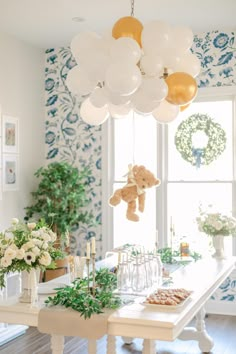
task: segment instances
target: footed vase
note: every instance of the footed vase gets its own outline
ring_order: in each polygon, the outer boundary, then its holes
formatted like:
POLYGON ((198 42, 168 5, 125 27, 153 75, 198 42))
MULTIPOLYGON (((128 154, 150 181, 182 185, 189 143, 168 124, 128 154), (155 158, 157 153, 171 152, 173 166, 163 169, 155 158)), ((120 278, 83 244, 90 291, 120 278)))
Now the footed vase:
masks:
POLYGON ((20 302, 27 303, 34 305, 36 305, 38 301, 38 287, 40 270, 38 269, 31 269, 29 272, 25 271, 21 271, 21 293, 19 299, 20 302))
POLYGON ((223 259, 225 258, 224 247, 224 236, 220 235, 216 235, 218 236, 213 236, 212 239, 213 246, 215 250, 214 254, 212 255, 214 258, 223 259))

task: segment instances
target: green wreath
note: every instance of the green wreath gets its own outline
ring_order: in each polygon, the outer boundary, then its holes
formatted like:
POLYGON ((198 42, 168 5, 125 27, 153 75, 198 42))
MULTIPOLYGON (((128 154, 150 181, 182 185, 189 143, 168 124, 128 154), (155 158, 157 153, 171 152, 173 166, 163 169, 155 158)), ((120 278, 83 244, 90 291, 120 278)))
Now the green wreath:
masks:
POLYGON ((217 159, 220 154, 225 150, 226 144, 226 133, 219 124, 215 122, 206 114, 194 114, 184 121, 178 126, 177 131, 175 135, 175 144, 177 149, 181 155, 183 159, 189 162, 194 166, 200 167, 202 165, 209 165, 213 160, 217 159), (207 135, 208 139, 207 146, 203 148, 198 148, 193 146, 192 141, 192 135, 198 131, 203 131, 207 135))

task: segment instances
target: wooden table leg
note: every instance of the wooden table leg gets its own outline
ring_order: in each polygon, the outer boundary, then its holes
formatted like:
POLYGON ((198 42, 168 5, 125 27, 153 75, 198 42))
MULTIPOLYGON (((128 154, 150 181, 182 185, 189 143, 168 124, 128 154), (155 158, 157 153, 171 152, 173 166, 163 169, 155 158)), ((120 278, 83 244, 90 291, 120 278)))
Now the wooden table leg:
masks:
POLYGON ((116 354, 116 337, 111 335, 108 335, 107 338, 107 354, 116 354))
POLYGON ((96 340, 93 340, 89 339, 88 342, 88 354, 96 354, 97 345, 96 340))
POLYGON ((51 337, 51 346, 52 354, 63 354, 64 346, 64 336, 60 335, 52 334, 51 337))
POLYGON ((182 332, 178 338, 182 340, 194 340, 198 341, 198 343, 200 350, 204 353, 209 353, 213 347, 214 345, 213 339, 209 336, 206 330, 205 319, 205 312, 206 314, 204 307, 202 307, 202 309, 197 313, 196 318, 196 328, 188 327, 185 328, 182 332))
POLYGON ((156 345, 155 340, 145 339, 144 338, 143 345, 143 349, 142 354, 156 354, 156 345))

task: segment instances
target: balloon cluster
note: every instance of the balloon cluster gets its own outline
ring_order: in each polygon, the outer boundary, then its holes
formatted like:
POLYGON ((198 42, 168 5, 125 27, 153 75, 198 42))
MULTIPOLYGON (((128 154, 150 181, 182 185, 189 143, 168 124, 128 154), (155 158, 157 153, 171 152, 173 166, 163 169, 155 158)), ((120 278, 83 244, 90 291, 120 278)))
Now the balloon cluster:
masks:
POLYGON ((188 107, 197 94, 197 86, 195 78, 200 73, 200 61, 190 50, 193 40, 193 33, 188 27, 171 27, 162 21, 153 21, 143 26, 141 22, 132 16, 128 16, 120 19, 116 22, 112 30, 112 34, 100 36, 94 32, 88 32, 80 33, 72 39, 71 46, 72 53, 78 65, 72 68, 68 73, 66 82, 69 90, 74 94, 84 98, 80 110, 80 115, 85 122, 92 125, 99 125, 105 122, 109 116, 116 118, 123 118, 132 110, 143 115, 152 115, 158 122, 167 123, 173 121, 177 116, 179 112, 188 107))

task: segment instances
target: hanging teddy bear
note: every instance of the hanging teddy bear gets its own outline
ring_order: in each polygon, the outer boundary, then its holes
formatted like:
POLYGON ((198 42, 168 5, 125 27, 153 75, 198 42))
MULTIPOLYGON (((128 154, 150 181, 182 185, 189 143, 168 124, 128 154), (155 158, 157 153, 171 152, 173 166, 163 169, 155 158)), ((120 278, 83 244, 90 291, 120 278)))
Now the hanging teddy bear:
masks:
POLYGON ((109 198, 109 203, 111 206, 115 206, 119 204, 121 200, 125 201, 128 205, 126 215, 127 219, 131 221, 139 221, 139 217, 136 213, 137 203, 138 200, 138 210, 143 213, 145 206, 145 189, 160 185, 161 181, 158 179, 156 179, 152 172, 151 172, 141 165, 142 166, 134 165, 136 166, 129 165, 129 168, 127 184, 122 188, 115 191, 113 195, 109 198))

